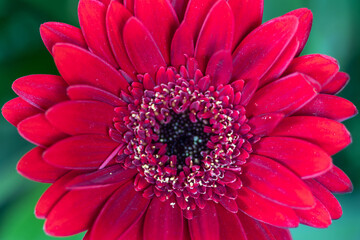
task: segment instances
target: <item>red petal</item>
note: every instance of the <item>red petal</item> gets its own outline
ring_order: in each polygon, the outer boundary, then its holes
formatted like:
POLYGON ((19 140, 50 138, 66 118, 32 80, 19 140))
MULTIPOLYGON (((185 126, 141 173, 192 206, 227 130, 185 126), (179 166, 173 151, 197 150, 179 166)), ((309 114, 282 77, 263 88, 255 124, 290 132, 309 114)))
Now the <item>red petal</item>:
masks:
POLYGON ((144 240, 144 235, 143 231, 144 223, 144 217, 132 225, 131 226, 121 237, 116 240, 144 240))
POLYGON ((107 7, 102 3, 96 0, 80 0, 79 3, 78 10, 79 22, 85 38, 90 50, 96 55, 102 58, 110 64, 116 68, 118 68, 118 65, 114 58, 107 36, 106 23, 106 15, 107 7))
POLYGON ((171 40, 173 35, 179 24, 177 16, 169 1, 157 0, 145 0, 141 1, 135 1, 135 15, 144 25, 148 30, 152 36, 156 43, 166 63, 170 63, 169 58, 171 40), (150 8, 153 11, 149 11, 150 8))
POLYGON ((219 51, 213 55, 210 59, 206 69, 206 75, 209 75, 211 79, 211 83, 213 86, 217 86, 221 84, 226 85, 230 80, 232 72, 232 59, 231 55, 229 51, 219 51))
POLYGON ((87 48, 87 45, 80 29, 76 27, 64 23, 54 22, 49 22, 42 24, 40 28, 40 33, 43 41, 46 47, 50 53, 52 53, 52 49, 55 44, 60 43, 70 43, 79 46, 83 48, 87 48))
POLYGON ((134 12, 134 1, 136 0, 123 0, 123 3, 126 8, 133 14, 134 12))
POLYGON ((333 166, 333 168, 324 174, 316 178, 316 180, 322 184, 328 189, 332 192, 337 193, 341 193, 352 192, 353 188, 351 181, 347 175, 339 168, 335 166, 333 166))
POLYGON ((241 92, 241 99, 240 104, 244 106, 246 106, 250 101, 254 95, 259 86, 259 80, 257 79, 252 79, 248 81, 247 81, 244 86, 243 90, 241 92))
POLYGON ((156 197, 152 199, 150 204, 145 217, 144 228, 144 240, 169 240, 167 239, 176 240, 183 240, 183 224, 184 224, 182 211, 176 203, 176 199, 171 199, 164 202, 160 202, 159 198, 156 197))
POLYGON ((189 0, 170 0, 171 3, 176 13, 179 20, 180 21, 182 21, 184 17, 185 11, 188 4, 189 0))
POLYGON ((350 76, 346 73, 342 72, 338 72, 328 83, 324 85, 322 91, 321 89, 321 93, 330 94, 336 94, 340 92, 346 85, 349 81, 350 80, 350 76))
POLYGON ((59 200, 62 196, 64 196, 67 191, 66 186, 66 184, 79 174, 79 172, 75 171, 70 171, 70 172, 66 174, 60 178, 45 191, 41 197, 36 205, 35 210, 35 216, 38 218, 46 218, 48 214, 53 207, 59 200))
POLYGON ((249 161, 244 166, 244 172, 242 180, 245 186, 252 189, 260 195, 270 200, 290 207, 299 208, 309 208, 315 205, 314 199, 310 190, 299 177, 282 165, 270 159, 256 155, 252 155, 249 161))
POLYGON ((124 169, 121 165, 117 164, 110 167, 105 168, 91 173, 85 174, 80 175, 68 183, 67 187, 70 189, 77 189, 96 188, 118 183, 121 183, 128 180, 133 177, 134 177, 137 171, 133 169, 124 169))
POLYGON ((220 240, 220 229, 219 222, 214 203, 208 201, 204 209, 200 209, 198 208, 193 211, 193 217, 190 221, 188 219, 191 238, 193 240, 204 240, 202 239, 211 240, 220 240))
POLYGON ((295 213, 292 209, 275 203, 264 198, 257 194, 253 191, 246 187, 242 187, 238 192, 239 194, 236 200, 240 210, 253 218, 258 220, 275 226, 284 227, 297 227, 299 223, 298 219, 295 213))
POLYGON ((316 204, 314 208, 307 210, 296 210, 295 208, 295 211, 298 216, 301 223, 312 227, 320 228, 324 228, 328 227, 331 223, 331 217, 325 206, 317 199, 314 200, 316 200, 316 204))
POLYGON ((82 100, 83 101, 69 101, 58 104, 49 109, 46 113, 46 117, 50 123, 62 131, 71 135, 93 133, 97 133, 108 134, 109 127, 113 125, 113 119, 115 115, 114 107, 103 102, 82 100))
POLYGON ((342 209, 340 204, 337 200, 331 193, 331 192, 322 185, 316 181, 312 179, 308 179, 310 180, 305 180, 305 181, 310 188, 314 195, 326 208, 331 216, 332 219, 339 219, 342 215, 342 209))
POLYGON ((199 69, 203 71, 205 70, 206 66, 213 54, 217 52, 222 50, 226 50, 230 51, 231 49, 234 31, 234 18, 231 10, 229 4, 225 1, 218 1, 211 9, 206 18, 202 27, 200 31, 195 50, 195 57, 199 65, 199 69))
POLYGON ((83 84, 87 84, 101 88, 119 96, 120 90, 127 91, 128 83, 117 70, 112 67, 101 59, 89 52, 76 46, 68 44, 56 44, 53 49, 54 59, 57 67, 60 73, 65 80, 70 85, 83 84))
POLYGON ((265 224, 255 220, 240 212, 238 214, 239 219, 241 222, 244 228, 246 234, 247 240, 292 240, 289 230, 275 227, 265 224))
POLYGON ((317 54, 309 55, 299 57, 294 59, 288 68, 285 74, 290 74, 296 72, 303 73, 311 77, 320 83, 321 87, 322 86, 329 82, 335 75, 339 70, 339 66, 337 61, 333 58, 325 55, 317 54))
POLYGON ((59 102, 67 100, 66 91, 67 84, 60 76, 48 75, 30 75, 18 79, 13 83, 12 87, 15 93, 32 105, 41 109, 45 110, 55 104, 59 102))
POLYGON ((107 137, 102 135, 80 135, 67 138, 53 145, 45 151, 43 156, 45 160, 53 165, 61 167, 67 169, 97 169, 101 164, 104 161, 111 155, 112 151, 116 148, 118 144, 107 137))
POLYGON ((123 32, 123 36, 126 49, 129 57, 135 68, 138 73, 149 73, 153 78, 157 70, 162 66, 166 66, 166 62, 163 57, 153 38, 143 24, 136 18, 132 17, 126 22, 123 32))
POLYGON ((286 166, 303 178, 308 178, 318 176, 324 173, 329 170, 332 166, 332 160, 330 156, 320 148, 313 144, 306 141, 294 138, 282 137, 268 137, 260 139, 262 140, 254 145, 254 153, 272 158, 278 161, 286 166))
POLYGON ((20 135, 24 138, 30 142, 40 146, 48 146, 68 136, 64 133, 58 130, 52 125, 48 121, 43 113, 41 113, 27 118, 19 123, 17 127, 20 135))
POLYGON ((277 112, 284 113, 285 115, 289 115, 294 112, 298 109, 303 106, 317 95, 316 90, 312 84, 305 75, 296 73, 291 75, 290 75, 273 82, 258 90, 250 101, 247 107, 247 115, 249 116, 258 115, 266 113, 277 112))
POLYGON ((122 37, 123 30, 126 22, 132 15, 122 4, 117 1, 111 1, 107 12, 106 19, 106 23, 107 31, 111 47, 115 57, 118 63, 122 70, 126 71, 128 74, 133 75, 135 70, 128 56, 127 55, 124 43, 122 37))
POLYGON ((262 21, 263 9, 263 0, 229 0, 228 2, 231 8, 234 15, 235 24, 235 28, 233 46, 232 51, 236 48, 240 42, 247 34, 260 25, 262 21))
POLYGON ((293 39, 279 57, 271 68, 260 80, 260 86, 264 86, 266 84, 275 80, 281 76, 290 64, 292 61, 294 57, 299 46, 299 41, 295 38, 293 38, 293 39))
POLYGON ((219 219, 220 239, 233 240, 246 240, 246 238, 244 230, 242 225, 236 214, 234 214, 228 211, 224 208, 218 204, 216 206, 216 211, 219 219))
POLYGON ((260 79, 268 71, 284 50, 291 40, 296 32, 298 25, 298 19, 293 16, 286 16, 273 19, 255 29, 242 41, 233 54, 233 64, 234 66, 233 79, 260 79))
POLYGON ((100 239, 113 240, 121 238, 123 234, 126 234, 127 230, 133 225, 137 223, 141 218, 144 214, 147 208, 149 203, 149 199, 143 198, 140 193, 135 191, 134 187, 132 182, 129 182, 121 188, 115 192, 107 202, 93 225, 92 230, 90 237, 91 240, 98 240, 100 239), (110 226, 117 226, 115 227, 108 227, 110 226))
POLYGON ((265 136, 269 135, 278 124, 284 117, 284 115, 280 113, 269 113, 271 114, 266 114, 255 116, 249 119, 248 125, 251 127, 251 133, 258 136, 265 136))
POLYGON ((315 116, 327 118, 335 120, 340 122, 355 116, 358 112, 354 104, 347 100, 343 98, 336 96, 324 94, 320 94, 294 114, 297 115, 302 115, 315 116))
POLYGON ((303 8, 299 9, 297 9, 290 12, 284 15, 284 16, 288 16, 290 15, 295 16, 298 18, 299 22, 299 26, 297 31, 295 35, 295 38, 299 40, 300 44, 298 49, 296 55, 299 55, 302 51, 305 46, 309 36, 311 30, 313 19, 313 15, 312 13, 309 9, 303 8))
POLYGON ((66 194, 53 208, 48 215, 44 225, 44 231, 48 234, 54 236, 68 236, 76 234, 88 229, 89 228, 100 211, 103 205, 111 194, 119 187, 118 185, 101 188, 88 190, 73 190, 66 194))
POLYGON ((19 173, 25 177, 35 181, 48 183, 52 183, 56 181, 60 177, 64 175, 68 171, 63 169, 57 168, 45 162, 42 157, 43 149, 39 147, 36 147, 24 155, 20 160, 17 165, 17 169, 19 173))
POLYGON ((326 151, 329 155, 333 155, 341 150, 351 143, 351 137, 345 126, 342 124, 332 120, 324 118, 308 116, 295 116, 293 117, 288 117, 283 120, 271 134, 273 136, 282 136, 295 137, 306 140, 315 144, 319 146, 326 151))
POLYGON ((116 106, 124 106, 126 105, 124 101, 122 101, 119 97, 101 89, 94 87, 86 85, 74 85, 67 88, 67 94, 71 100, 94 100, 109 104, 110 105, 115 107, 116 106))
POLYGON ((6 103, 2 108, 2 114, 6 120, 10 123, 15 126, 23 120, 34 115, 41 113, 42 111, 37 108, 36 108, 29 104, 19 97, 16 98, 11 100, 6 103))

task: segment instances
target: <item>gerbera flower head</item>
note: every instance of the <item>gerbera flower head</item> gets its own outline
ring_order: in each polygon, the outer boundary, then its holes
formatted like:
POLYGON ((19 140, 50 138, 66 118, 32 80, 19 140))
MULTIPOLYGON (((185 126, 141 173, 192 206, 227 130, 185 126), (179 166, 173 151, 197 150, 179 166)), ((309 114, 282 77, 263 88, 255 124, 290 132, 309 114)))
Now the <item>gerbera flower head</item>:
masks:
POLYGON ((262 24, 263 0, 229 0, 134 0, 80 0, 78 12, 81 29, 66 24, 51 22, 43 24, 40 30, 43 41, 55 60, 60 76, 44 75, 26 76, 15 81, 12 88, 20 96, 8 102, 2 109, 4 117, 17 128, 24 138, 37 145, 19 161, 18 172, 35 181, 53 183, 40 199, 35 210, 36 217, 45 218, 45 232, 55 236, 69 236, 87 230, 85 240, 154 239, 191 240, 232 239, 291 239, 288 228, 297 227, 300 223, 321 228, 329 225, 342 214, 341 207, 332 193, 343 193, 353 190, 349 178, 332 163, 331 157, 352 142, 349 133, 340 122, 357 114, 356 109, 352 103, 336 95, 348 81, 348 75, 340 71, 336 59, 318 54, 299 56, 307 40, 311 27, 312 15, 309 9, 299 9, 262 24))

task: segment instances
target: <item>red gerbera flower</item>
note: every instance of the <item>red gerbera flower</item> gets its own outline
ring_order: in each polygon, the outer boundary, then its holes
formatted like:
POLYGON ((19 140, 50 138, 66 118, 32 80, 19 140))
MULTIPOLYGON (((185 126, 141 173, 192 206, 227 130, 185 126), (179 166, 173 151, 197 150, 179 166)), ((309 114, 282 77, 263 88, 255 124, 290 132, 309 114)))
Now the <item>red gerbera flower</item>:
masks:
POLYGON ((326 227, 342 214, 340 205, 331 193, 352 191, 351 182, 341 170, 332 164, 331 156, 352 142, 349 133, 340 122, 356 114, 356 108, 349 101, 334 95, 342 89, 349 79, 347 73, 339 72, 338 62, 330 57, 317 54, 298 57, 306 42, 311 28, 312 14, 308 9, 298 9, 261 25, 263 0, 134 0, 80 0, 78 12, 81 30, 66 24, 50 22, 41 26, 41 35, 47 48, 53 56, 61 76, 39 75, 26 76, 15 81, 12 88, 19 96, 6 104, 2 110, 6 119, 16 127, 24 138, 37 145, 19 161, 18 170, 22 175, 36 181, 53 183, 40 199, 35 210, 36 217, 45 218, 45 232, 55 236, 66 236, 88 230, 84 240, 148 239, 194 240, 228 239, 291 239, 288 228, 296 227, 300 223, 316 227, 326 227))

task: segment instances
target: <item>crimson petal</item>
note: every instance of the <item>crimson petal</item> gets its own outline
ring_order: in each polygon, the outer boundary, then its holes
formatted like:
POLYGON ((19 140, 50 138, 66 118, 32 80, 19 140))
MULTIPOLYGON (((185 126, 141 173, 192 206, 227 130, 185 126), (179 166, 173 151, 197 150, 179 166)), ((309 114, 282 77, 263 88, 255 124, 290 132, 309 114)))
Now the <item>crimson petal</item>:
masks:
POLYGON ((54 22, 48 22, 43 24, 42 24, 40 28, 40 33, 43 41, 46 47, 51 54, 52 54, 52 49, 55 44, 60 43, 70 43, 81 47, 86 49, 87 45, 80 29, 76 27, 64 23, 54 22))
POLYGON ((17 97, 7 102, 2 108, 2 114, 7 121, 13 125, 16 126, 23 120, 34 115, 38 114, 42 112, 40 109, 36 108, 25 101, 19 97, 17 97))
POLYGON ((17 127, 20 135, 24 138, 30 142, 34 143, 35 145, 44 146, 42 147, 48 146, 68 136, 68 135, 60 131, 50 124, 43 113, 29 117, 25 119, 19 123, 17 127))
POLYGON ((247 240, 243 227, 241 223, 236 214, 232 213, 231 213, 224 208, 218 204, 216 206, 216 210, 219 220, 220 235, 220 239, 233 240, 247 240))
POLYGON ((138 19, 131 17, 127 22, 124 27, 123 33, 123 37, 126 49, 129 57, 135 68, 138 73, 149 73, 153 78, 157 70, 162 66, 166 66, 166 62, 163 57, 160 51, 150 33, 142 23, 138 19))
POLYGON ((296 73, 280 79, 269 84, 258 90, 250 101, 247 107, 247 115, 250 116, 258 115, 266 113, 277 112, 284 113, 285 115, 289 115, 294 112, 298 109, 303 106, 317 95, 317 91, 310 81, 307 76, 297 73, 296 73))
POLYGON ((353 103, 343 98, 336 96, 325 94, 318 94, 315 98, 300 109, 294 114, 297 115, 315 116, 332 119, 340 122, 350 118, 356 115, 358 111, 353 103))
POLYGON ((283 120, 271 134, 273 136, 282 136, 295 137, 306 140, 315 144, 316 144, 326 151, 329 155, 333 155, 341 150, 351 143, 351 137, 349 133, 344 125, 336 121, 324 118, 309 116, 294 116, 292 117, 288 117, 283 120))
POLYGON ((342 72, 338 72, 328 83, 324 85, 322 91, 321 89, 321 93, 330 94, 336 94, 340 92, 346 85, 349 81, 350 80, 350 76, 346 73, 342 72))
POLYGON ((317 199, 315 197, 316 203, 316 204, 314 208, 306 210, 295 209, 295 211, 301 223, 312 227, 320 228, 324 228, 328 227, 331 223, 331 217, 328 211, 324 205, 317 199))
POLYGON ((91 51, 98 56, 102 57, 106 61, 114 67, 118 69, 118 65, 114 58, 107 36, 106 23, 106 14, 107 8, 104 4, 99 1, 95 0, 80 0, 79 3, 78 10, 79 22, 84 35, 84 37, 91 51))
POLYGON ((50 123, 62 131, 71 135, 92 133, 107 134, 110 126, 112 127, 114 115, 115 117, 114 107, 105 103, 97 101, 81 100, 76 101, 69 101, 60 103, 56 105, 49 109, 46 113, 46 117, 50 123))
POLYGON ((70 236, 81 232, 89 228, 101 209, 103 205, 111 194, 120 186, 117 185, 115 186, 111 186, 95 189, 77 190, 73 190, 69 192, 57 202, 48 215, 44 225, 44 231, 48 234, 54 236, 70 236))
POLYGON ((209 75, 211 79, 211 83, 213 86, 217 86, 221 84, 226 85, 230 80, 232 72, 232 58, 230 52, 228 51, 222 50, 224 51, 219 51, 213 55, 210 59, 206 69, 206 75, 209 75))
POLYGON ((299 177, 282 165, 268 158, 255 155, 252 155, 249 160, 244 166, 244 172, 242 180, 245 186, 253 190, 260 195, 270 200, 290 207, 299 208, 310 208, 314 206, 315 202, 311 192, 299 177))
POLYGON ((333 166, 333 168, 324 174, 316 178, 315 179, 322 184, 328 189, 332 192, 337 193, 343 193, 350 192, 353 190, 353 186, 350 179, 349 178, 341 169, 335 166, 333 166))
POLYGON ((96 169, 110 156, 118 144, 110 139, 106 136, 100 135, 80 135, 67 138, 56 143, 49 148, 45 151, 43 156, 46 162, 50 163, 57 166, 67 169, 80 169, 78 170, 96 169))
POLYGON ((106 239, 107 240, 116 240, 122 237, 122 235, 126 234, 127 230, 131 229, 131 226, 137 223, 141 218, 144 214, 149 204, 150 200, 142 197, 140 193, 134 190, 133 182, 131 181, 116 191, 110 198, 105 205, 94 223, 91 231, 90 238, 92 240, 106 239), (117 226, 115 227, 108 227, 110 226, 117 226))
POLYGON ((60 73, 64 79, 70 85, 83 84, 87 84, 101 88, 119 96, 120 90, 127 91, 128 83, 119 72, 101 59, 95 55, 83 49, 71 44, 56 44, 53 49, 55 63, 60 73))
POLYGON ((36 147, 24 155, 20 160, 17 165, 17 169, 19 173, 25 177, 35 181, 48 183, 52 183, 56 181, 60 177, 64 175, 68 170, 61 169, 53 166, 47 163, 43 160, 42 155, 45 149, 38 147, 36 147))
POLYGON ((295 213, 291 208, 280 205, 273 202, 262 197, 256 193, 252 190, 244 186, 238 192, 238 197, 236 201, 240 210, 250 216, 258 220, 275 226, 282 227, 298 227, 299 221, 295 213))
POLYGON ((189 0, 170 0, 171 3, 176 13, 179 20, 180 21, 182 21, 184 16, 187 5, 189 0))
POLYGON ((184 224, 182 211, 176 203, 176 199, 171 199, 164 202, 161 202, 159 198, 155 197, 152 200, 146 213, 144 225, 144 240, 165 240, 169 239, 176 240, 183 240, 183 224, 184 224))
POLYGON ((249 119, 248 125, 251 127, 251 131, 254 135, 261 136, 268 136, 284 117, 284 115, 280 113, 269 113, 271 114, 266 114, 255 116, 249 119))
POLYGON ((242 41, 233 54, 233 64, 234 66, 233 79, 259 79, 268 71, 284 50, 291 40, 296 32, 298 25, 298 19, 294 16, 286 16, 284 17, 279 17, 269 21, 254 30, 242 41))
POLYGON ((313 144, 306 141, 294 138, 284 137, 267 137, 260 139, 262 140, 254 145, 254 153, 275 159, 289 168, 303 178, 309 178, 321 175, 327 171, 332 167, 332 160, 330 156, 323 150, 319 147, 313 144))
POLYGON ((218 217, 216 212, 215 205, 213 202, 208 201, 206 204, 204 209, 200 209, 198 208, 193 211, 193 218, 190 220, 188 220, 189 224, 190 235, 192 240, 204 240, 202 239, 211 240, 220 240, 220 229, 218 217))

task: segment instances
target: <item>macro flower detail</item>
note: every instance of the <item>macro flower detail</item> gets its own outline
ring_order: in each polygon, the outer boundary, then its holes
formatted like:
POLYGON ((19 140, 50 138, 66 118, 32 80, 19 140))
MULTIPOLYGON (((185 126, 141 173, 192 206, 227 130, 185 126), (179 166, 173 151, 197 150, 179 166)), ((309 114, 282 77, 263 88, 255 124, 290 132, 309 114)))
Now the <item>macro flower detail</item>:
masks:
POLYGON ((319 54, 299 56, 306 43, 311 29, 312 13, 307 9, 298 9, 262 24, 263 0, 134 0, 80 0, 78 10, 80 29, 63 23, 49 22, 41 25, 40 32, 45 45, 53 57, 60 75, 34 75, 22 77, 14 82, 13 89, 18 97, 6 103, 2 109, 3 116, 18 129, 20 135, 37 146, 22 157, 16 168, 22 175, 33 180, 52 184, 42 195, 35 208, 35 216, 45 219, 44 231, 52 236, 67 236, 87 231, 84 240, 148 240, 152 239, 197 240, 242 239, 247 240, 292 239, 288 229, 303 224, 319 228, 327 227, 342 215, 341 206, 332 194, 352 192, 352 183, 344 172, 333 164, 331 157, 351 143, 350 134, 341 122, 355 115, 357 111, 352 103, 336 95, 348 82, 350 76, 340 71, 337 61, 331 57, 319 54))

